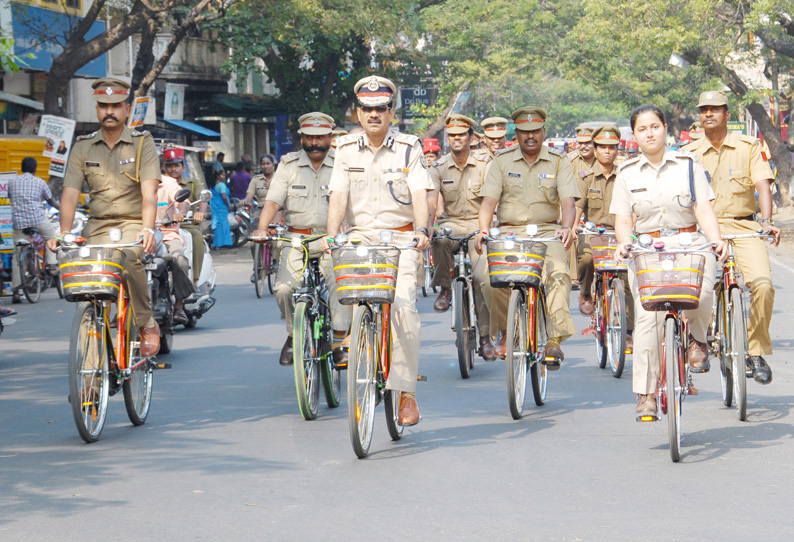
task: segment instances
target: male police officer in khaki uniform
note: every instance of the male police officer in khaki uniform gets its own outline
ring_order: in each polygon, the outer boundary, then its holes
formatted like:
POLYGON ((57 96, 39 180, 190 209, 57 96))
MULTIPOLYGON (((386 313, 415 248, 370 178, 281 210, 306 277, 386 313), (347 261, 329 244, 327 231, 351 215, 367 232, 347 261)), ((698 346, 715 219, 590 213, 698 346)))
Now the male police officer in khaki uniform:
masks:
MULTIPOLYGON (((71 229, 75 211, 83 184, 87 182, 90 188, 90 218, 84 232, 90 243, 98 244, 111 243, 108 232, 115 227, 123 231, 122 243, 129 243, 139 239, 143 240, 142 248, 124 249, 124 278, 127 285, 136 326, 140 329, 141 355, 147 357, 155 355, 159 349, 159 328, 151 313, 146 274, 142 262, 142 252, 152 253, 155 247, 154 226, 157 207, 157 192, 161 178, 159 161, 154 141, 150 134, 130 130, 124 125, 130 112, 128 83, 112 78, 102 78, 92 84, 98 119, 102 126, 98 132, 78 138, 72 149, 64 181, 61 199, 60 227, 63 234, 71 229)), ((53 251, 57 246, 58 241, 54 239, 47 242, 53 251)))
MULTIPOLYGON (((694 153, 712 178, 711 186, 716 196, 713 207, 719 221, 721 233, 725 235, 751 233, 759 230, 754 214, 756 210, 755 190, 758 192, 758 203, 761 213, 761 227, 774 235, 776 246, 779 242, 781 231, 772 221, 772 201, 770 187, 774 177, 758 139, 729 132, 726 125, 730 118, 727 97, 717 90, 701 93, 699 101, 700 119, 706 135, 682 149, 694 153)), ((775 295, 767 249, 760 238, 736 239, 734 249, 741 274, 751 293, 751 299, 748 324, 748 355, 747 364, 757 382, 768 385, 772 379, 771 370, 762 356, 773 354, 769 330, 775 295)))
MULTIPOLYGON (((446 125, 451 153, 436 161, 429 171, 436 192, 440 191, 446 213, 439 223, 451 228, 454 235, 470 234, 478 230, 478 216, 481 200, 479 193, 483 183, 487 164, 485 157, 474 157, 468 145, 475 121, 458 113, 447 116, 446 125)), ((477 254, 470 242, 469 254, 471 259, 474 284, 475 302, 479 331, 479 344, 481 356, 487 361, 496 360, 490 337, 490 313, 488 307, 491 291, 486 258, 477 254)), ((451 297, 451 277, 453 261, 452 251, 459 245, 457 241, 437 237, 432 241, 435 270, 433 285, 441 288, 433 308, 441 313, 449 308, 451 297)))
POLYGON ((508 119, 501 117, 489 117, 480 122, 483 129, 483 140, 485 144, 485 150, 489 160, 493 158, 499 150, 506 148, 506 139, 508 119))
POLYGON ((385 77, 372 76, 359 80, 354 87, 358 102, 356 112, 365 134, 352 134, 339 138, 331 183, 331 196, 327 226, 329 235, 337 234, 344 218, 352 228, 348 236, 379 245, 379 230, 394 230, 394 245, 409 245, 413 239, 417 240, 416 250, 403 250, 400 255, 395 297, 391 312, 392 330, 392 364, 386 388, 401 392, 398 420, 401 425, 414 425, 421 420, 415 399, 420 343, 420 321, 416 305, 417 272, 420 253, 430 247, 428 225, 429 217, 428 196, 432 186, 420 140, 416 137, 389 130, 394 114, 394 84, 385 77))
MULTIPOLYGON (((199 200, 201 191, 205 189, 204 183, 199 180, 184 177, 185 168, 184 157, 184 149, 178 148, 164 149, 163 155, 165 162, 166 174, 177 180, 181 188, 188 188, 191 192, 189 199, 192 203, 199 200)), ((192 260, 191 264, 193 284, 197 285, 204 259, 204 239, 199 227, 200 222, 204 219, 204 213, 207 208, 206 202, 201 202, 198 209, 194 214, 192 224, 181 224, 180 228, 189 234, 192 239, 192 260)))
MULTIPOLYGON (((613 126, 602 126, 595 130, 592 135, 596 160, 592 173, 584 178, 584 193, 582 208, 589 222, 614 230, 614 216, 609 213, 617 172, 615 165, 620 137, 619 129, 613 126)), ((591 315, 594 311, 591 289, 594 276, 594 264, 589 235, 580 240, 581 254, 578 264, 578 275, 580 283, 579 309, 582 314, 591 315)), ((627 310, 627 327, 628 331, 626 349, 631 351, 633 347, 632 333, 634 326, 633 299, 627 278, 623 279, 627 310)))
MULTIPOLYGON (((302 150, 284 156, 272 180, 259 221, 258 229, 251 235, 258 237, 267 237, 267 228, 279 210, 283 207, 285 225, 293 236, 308 236, 324 233, 328 211, 329 184, 334 162, 333 154, 330 150, 331 132, 334 126, 333 118, 319 111, 302 115, 298 120, 302 150)), ((299 287, 303 268, 303 249, 283 245, 275 287, 275 295, 289 334, 281 352, 279 363, 284 366, 293 365, 293 341, 292 335, 294 313, 293 286, 299 287)), ((329 298, 335 341, 342 342, 350 326, 351 308, 339 305, 330 254, 323 254, 318 241, 310 246, 310 257, 322 256, 319 266, 329 286, 329 298)), ((338 362, 344 361, 344 352, 340 344, 335 346, 334 355, 338 362)))
MULTIPOLYGON (((573 241, 572 227, 575 215, 575 201, 580 197, 569 160, 555 150, 543 146, 546 112, 536 107, 524 107, 513 112, 512 117, 515 121, 518 144, 499 153, 489 166, 484 185, 480 192, 482 199, 479 215, 480 232, 477 236, 475 245, 480 254, 483 249, 483 238, 490 226, 494 210, 498 204, 498 219, 504 231, 514 230, 520 237, 527 224, 538 224, 539 235, 560 235, 563 243, 549 242, 543 272, 547 295, 547 327, 548 339, 545 362, 550 370, 557 370, 564 357, 559 344, 575 332, 569 305, 571 278, 565 251, 573 241)), ((493 289, 491 296, 491 332, 502 332, 496 347, 496 355, 504 358, 506 346, 506 316, 509 293, 508 289, 493 289)))

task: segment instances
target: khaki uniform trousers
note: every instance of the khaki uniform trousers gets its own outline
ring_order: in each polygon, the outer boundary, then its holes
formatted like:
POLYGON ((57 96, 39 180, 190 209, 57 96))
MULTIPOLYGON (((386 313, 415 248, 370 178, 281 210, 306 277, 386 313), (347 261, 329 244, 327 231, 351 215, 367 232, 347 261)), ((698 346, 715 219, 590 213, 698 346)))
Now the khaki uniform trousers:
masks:
MULTIPOLYGON (((150 327, 155 324, 150 305, 149 290, 146 272, 143 266, 143 249, 139 247, 121 249, 124 254, 123 266, 124 270, 122 275, 130 300, 135 322, 137 327, 150 327)), ((122 220, 101 220, 89 219, 86 226, 85 235, 88 240, 88 244, 112 244, 108 234, 111 229, 117 228, 122 230, 123 236, 119 243, 124 244, 134 242, 137 234, 142 230, 142 223, 138 221, 122 220)))
MULTIPOLYGON (((303 287, 303 259, 304 251, 300 248, 295 248, 285 243, 280 252, 280 260, 274 288, 274 292, 282 317, 285 321, 288 334, 291 336, 293 331, 294 309, 294 301, 291 293, 296 289, 303 287)), ((324 254, 320 249, 319 240, 311 245, 310 257, 320 257, 320 271, 325 279, 329 293, 329 301, 333 330, 348 333, 352 318, 352 307, 339 304, 337 294, 337 288, 330 254, 324 254)))
MULTIPOLYGON (((57 237, 58 233, 55 225, 47 220, 34 226, 39 232, 45 242, 53 238, 57 237)), ((15 291, 21 284, 20 262, 18 261, 19 251, 15 250, 12 260, 12 289, 15 291)), ((53 265, 57 264, 57 259, 55 254, 47 248, 45 248, 45 259, 46 265, 53 265)), ((27 239, 27 237, 22 230, 13 229, 13 237, 14 243, 27 239)))
MULTIPOLYGON (((636 309, 636 320, 635 325, 632 367, 632 389, 635 394, 648 394, 655 393, 660 376, 662 343, 664 334, 664 321, 665 311, 645 311, 640 302, 636 277, 636 268, 633 258, 629 258, 629 280, 636 309)), ((706 259, 699 305, 697 309, 682 312, 688 319, 689 331, 696 340, 706 343, 707 329, 711 318, 714 294, 713 288, 717 258, 711 253, 704 253, 706 259)), ((680 248, 676 235, 659 239, 669 248, 680 248)), ((708 241, 701 233, 693 234, 693 245, 699 245, 708 241)))
MULTIPOLYGON (((417 294, 416 290, 418 262, 421 256, 419 250, 401 250, 399 262, 395 296, 391 311, 392 360, 387 386, 388 389, 405 392, 415 392, 417 384, 421 328, 420 318, 416 306, 417 294)), ((352 239, 362 239, 369 244, 380 244, 378 231, 369 229, 357 229, 346 233, 352 239)), ((398 246, 410 245, 415 235, 411 232, 395 232, 392 244, 398 246)))
MULTIPOLYGON (((480 337, 488 337, 490 333, 490 306, 492 290, 490 284, 486 254, 478 255, 474 247, 474 237, 469 242, 468 254, 471 262, 472 278, 474 286, 475 308, 480 337)), ((433 281, 433 286, 437 286, 443 289, 450 289, 452 285, 451 278, 454 266, 453 253, 459 243, 450 239, 438 238, 432 241, 435 270, 433 281)), ((452 222, 443 224, 452 228, 454 235, 468 234, 477 229, 477 224, 473 223, 467 227, 452 222)))
MULTIPOLYGON (((591 236, 581 236, 579 240, 579 259, 577 272, 580 283, 580 294, 593 296, 592 288, 595 273, 593 255, 590 240, 591 236)), ((617 275, 622 279, 623 285, 624 295, 626 303, 626 315, 627 331, 631 332, 634 328, 634 301, 633 297, 627 276, 623 272, 617 275)))
MULTIPOLYGON (((752 356, 770 355, 773 353, 769 330, 773 309, 775 293, 771 275, 771 268, 768 252, 763 240, 755 238, 735 239, 734 252, 741 275, 750 292, 750 299, 749 316, 747 324, 748 330, 748 354, 752 356)), ((736 220, 729 218, 719 220, 720 230, 723 235, 752 233, 757 232, 760 228, 757 222, 749 220, 736 220)))
MULTIPOLYGON (((546 303, 547 333, 549 338, 558 338, 565 340, 576 332, 570 309, 571 274, 568 265, 568 256, 560 241, 546 243, 547 248, 542 278, 546 293, 546 303)), ((510 293, 510 288, 492 288, 490 311, 491 316, 490 331, 494 334, 499 331, 505 332, 507 324, 507 315, 510 293)), ((558 225, 540 225, 538 236, 552 236, 558 225)), ((516 227, 514 231, 523 231, 523 227, 516 227)))
POLYGON ((180 226, 182 230, 190 234, 192 238, 192 245, 193 249, 191 266, 193 283, 197 285, 203 263, 205 250, 204 247, 204 239, 198 225, 189 225, 187 226, 180 226))

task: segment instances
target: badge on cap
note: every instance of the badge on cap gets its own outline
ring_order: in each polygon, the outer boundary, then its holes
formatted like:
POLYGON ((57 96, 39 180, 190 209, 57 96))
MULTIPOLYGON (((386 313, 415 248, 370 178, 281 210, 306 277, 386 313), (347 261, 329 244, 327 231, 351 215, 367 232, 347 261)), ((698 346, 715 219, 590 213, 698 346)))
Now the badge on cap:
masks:
POLYGON ((706 96, 707 99, 712 99, 713 97, 713 93, 708 93, 706 96))
POLYGON ((374 77, 372 78, 371 78, 367 85, 367 88, 371 91, 376 91, 380 88, 380 84, 377 79, 374 77))
POLYGON ((315 119, 313 123, 313 126, 317 127, 321 126, 321 123, 319 119, 315 119))
POLYGON ((113 94, 113 90, 109 87, 107 87, 105 93, 109 96, 113 94))

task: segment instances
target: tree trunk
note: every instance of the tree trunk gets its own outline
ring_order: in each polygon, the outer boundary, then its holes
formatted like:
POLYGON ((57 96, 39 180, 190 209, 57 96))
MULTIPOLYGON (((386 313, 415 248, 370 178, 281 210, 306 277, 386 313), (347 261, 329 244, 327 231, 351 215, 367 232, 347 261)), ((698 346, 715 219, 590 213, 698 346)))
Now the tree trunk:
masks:
POLYGON ((131 82, 131 90, 135 96, 143 96, 138 91, 145 76, 151 69, 155 61, 154 54, 154 45, 158 32, 162 27, 164 20, 160 17, 149 19, 143 26, 141 33, 141 38, 132 73, 131 82))
MULTIPOLYGON (((429 125, 419 137, 422 139, 435 137, 439 138, 438 134, 442 132, 446 124, 446 119, 455 103, 453 100, 444 108, 438 118, 434 122, 429 125)), ((469 86, 469 83, 464 83, 459 92, 466 92, 469 86)))

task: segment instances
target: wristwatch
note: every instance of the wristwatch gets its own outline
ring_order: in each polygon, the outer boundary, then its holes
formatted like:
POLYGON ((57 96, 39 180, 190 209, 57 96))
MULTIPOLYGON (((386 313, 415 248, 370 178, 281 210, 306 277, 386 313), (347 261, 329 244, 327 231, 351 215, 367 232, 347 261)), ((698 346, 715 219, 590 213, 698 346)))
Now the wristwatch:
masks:
POLYGON ((762 223, 766 222, 774 226, 774 220, 771 218, 762 218, 762 223))
POLYGON ((429 232, 428 228, 426 228, 422 227, 424 228, 419 228, 415 231, 423 233, 425 236, 429 238, 429 232))

